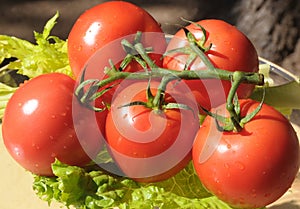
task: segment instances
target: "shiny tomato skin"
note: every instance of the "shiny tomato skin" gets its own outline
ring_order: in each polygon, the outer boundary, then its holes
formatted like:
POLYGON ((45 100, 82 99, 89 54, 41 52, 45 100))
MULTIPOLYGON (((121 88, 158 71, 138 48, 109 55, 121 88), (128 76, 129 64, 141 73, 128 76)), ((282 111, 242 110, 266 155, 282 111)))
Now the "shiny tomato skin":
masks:
MULTIPOLYGON (((212 44, 211 48, 205 53, 213 65, 217 68, 232 71, 257 72, 259 63, 257 51, 249 39, 240 31, 235 27, 225 21, 216 19, 204 19, 195 23, 200 25, 206 30, 207 40, 204 46, 207 47, 212 44)), ((231 85, 229 81, 220 81, 215 79, 213 80, 206 80, 198 81, 192 80, 186 81, 194 93, 199 104, 207 109, 218 106, 225 102, 231 85)), ((164 58, 163 62, 163 66, 170 69, 181 71, 183 70, 187 59, 187 55, 175 52, 177 53, 172 53, 164 58)), ((167 51, 187 45, 186 36, 184 30, 180 29, 171 39, 167 47, 167 51)), ((248 98, 253 90, 255 85, 243 84, 238 88, 238 94, 239 98, 248 98)), ((185 27, 193 33, 197 40, 200 40, 203 36, 202 30, 194 24, 191 24, 185 27)), ((203 63, 198 59, 192 63, 188 70, 197 70, 206 69, 203 63)))
MULTIPOLYGON (((87 10, 82 14, 79 17, 74 24, 68 36, 68 54, 71 68, 76 78, 78 77, 89 58, 98 50, 107 44, 117 39, 130 35, 135 34, 139 31, 144 32, 148 32, 161 33, 156 39, 149 40, 143 40, 144 45, 152 46, 154 52, 150 54, 157 64, 162 65, 161 55, 164 51, 166 47, 166 43, 163 32, 158 22, 145 10, 131 3, 123 1, 108 1, 95 6, 87 10)), ((123 52, 123 48, 119 47, 114 49, 115 53, 119 53, 123 52)))
MULTIPOLYGON (((256 208, 263 207, 275 201, 279 198, 289 189, 297 174, 299 167, 299 142, 296 134, 293 128, 289 122, 283 115, 273 108, 264 104, 261 110, 251 121, 246 124, 241 132, 228 132, 221 133, 216 130, 216 123, 211 117, 207 117, 197 134, 193 147, 193 162, 197 173, 201 181, 206 188, 222 200, 238 208, 256 208), (204 148, 208 140, 213 140, 217 141, 214 152, 205 158, 202 157, 206 155, 204 148)), ((242 116, 254 110, 258 103, 251 100, 241 100, 242 116)))
POLYGON ((7 104, 3 119, 2 130, 4 143, 11 156, 23 167, 27 170, 35 174, 48 176, 52 176, 51 164, 56 158, 61 161, 68 164, 82 166, 90 162, 92 157, 96 155, 103 145, 102 133, 104 133, 104 124, 98 126, 97 121, 93 124, 89 123, 91 115, 94 118, 94 112, 82 107, 73 96, 73 92, 75 87, 75 80, 64 74, 58 73, 49 73, 34 78, 21 85, 13 95, 7 104), (83 131, 85 131, 85 139, 82 138, 83 131))
MULTIPOLYGON (((185 167, 191 159, 191 148, 196 132, 199 127, 199 121, 191 110, 187 110, 171 109, 159 111, 139 105, 127 107, 120 107, 133 101, 146 101, 146 92, 147 82, 137 82, 132 84, 120 87, 120 91, 113 100, 112 105, 107 117, 106 124, 106 140, 110 151, 119 168, 123 171, 125 175, 140 182, 154 182, 164 180, 174 175, 185 167)), ((188 101, 194 96, 185 97, 181 94, 173 93, 169 95, 167 90, 166 96, 166 100, 171 101, 175 99, 188 101)), ((151 83, 152 92, 155 92, 158 84, 151 83)), ((190 105, 197 112, 197 105, 192 106, 192 99, 190 105)))

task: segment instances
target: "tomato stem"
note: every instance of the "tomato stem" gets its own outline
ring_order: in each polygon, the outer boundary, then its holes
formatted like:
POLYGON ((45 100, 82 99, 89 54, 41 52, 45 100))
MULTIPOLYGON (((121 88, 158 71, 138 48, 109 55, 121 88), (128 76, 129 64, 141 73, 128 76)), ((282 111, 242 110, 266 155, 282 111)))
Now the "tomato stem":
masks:
MULTIPOLYGON (((84 80, 85 73, 83 73, 79 84, 75 92, 76 95, 81 103, 89 103, 101 96, 107 91, 109 91, 109 87, 97 92, 101 89, 117 80, 124 79, 149 80, 149 79, 156 78, 161 79, 157 94, 152 99, 152 105, 157 108, 161 108, 163 103, 165 90, 169 82, 175 80, 215 79, 232 81, 232 86, 227 101, 227 108, 231 115, 233 123, 238 131, 241 128, 238 122, 239 118, 236 112, 234 112, 234 106, 232 102, 237 89, 240 83, 247 83, 257 85, 264 85, 264 79, 263 74, 257 73, 237 71, 233 72, 223 69, 215 68, 205 53, 196 43, 192 35, 189 36, 189 43, 190 51, 200 58, 207 68, 206 70, 194 70, 192 71, 188 70, 180 71, 158 67, 149 55, 149 49, 144 47, 140 41, 141 34, 139 33, 133 44, 125 41, 121 42, 126 44, 126 51, 133 51, 138 53, 138 55, 134 55, 135 58, 141 59, 142 66, 146 65, 151 69, 149 70, 144 67, 145 71, 139 72, 128 72, 120 70, 116 70, 112 64, 111 69, 114 69, 112 73, 108 72, 107 73, 109 77, 105 79, 101 80, 94 79, 90 80, 84 80)), ((128 59, 128 55, 124 58, 128 59)), ((130 58, 129 60, 135 60, 130 58)))
POLYGON ((164 101, 165 93, 167 86, 170 81, 178 79, 178 77, 170 73, 162 77, 160 84, 158 87, 158 89, 153 101, 153 106, 157 108, 161 108, 162 104, 164 101))
POLYGON ((240 124, 240 117, 239 112, 236 111, 236 108, 237 104, 233 102, 236 95, 237 90, 241 82, 242 83, 244 79, 244 77, 245 77, 243 72, 237 71, 235 71, 232 76, 232 83, 227 99, 226 104, 226 108, 230 114, 230 118, 235 128, 238 132, 242 130, 242 126, 240 124))

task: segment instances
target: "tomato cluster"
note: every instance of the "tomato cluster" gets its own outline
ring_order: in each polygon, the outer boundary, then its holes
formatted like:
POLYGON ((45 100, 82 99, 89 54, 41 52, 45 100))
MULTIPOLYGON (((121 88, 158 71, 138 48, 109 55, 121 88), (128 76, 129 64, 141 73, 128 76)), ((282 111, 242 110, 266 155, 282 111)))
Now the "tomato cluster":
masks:
POLYGON ((51 164, 56 158, 65 163, 72 165, 83 166, 95 159, 99 152, 106 148, 120 170, 119 174, 143 182, 161 181, 171 177, 181 170, 192 160, 197 174, 205 187, 212 193, 233 206, 245 208, 262 207, 274 201, 284 194, 291 185, 299 168, 299 144, 296 134, 288 120, 278 111, 267 105, 248 99, 254 88, 254 84, 240 83, 237 89, 239 107, 234 109, 241 120, 260 105, 258 113, 249 121, 241 126, 241 130, 220 130, 225 120, 220 122, 218 118, 228 119, 228 99, 233 81, 215 78, 201 79, 201 71, 232 72, 239 71, 254 74, 258 72, 258 55, 253 45, 246 36, 233 26, 221 20, 209 19, 193 23, 178 31, 168 42, 158 22, 142 8, 127 2, 119 1, 109 1, 89 9, 79 17, 69 34, 68 43, 69 59, 74 78, 58 73, 45 74, 34 78, 21 85, 7 104, 2 126, 4 143, 12 157, 26 169, 38 175, 52 175, 51 164), (198 79, 176 79, 177 71, 182 72, 192 71, 200 74, 198 79), (191 47, 192 44, 208 58, 205 62, 191 47), (141 43, 144 48, 135 48, 128 44, 123 43, 124 38, 130 43, 141 43), (94 79, 82 88, 83 79, 94 79), (205 114, 205 119, 200 126, 199 114, 205 114), (106 81, 106 83, 95 88, 97 82, 106 81), (119 76, 125 73, 141 77, 119 76), (145 49, 146 55, 141 53, 140 49, 145 49), (141 36, 136 36, 137 32, 142 32, 141 36), (154 76, 157 71, 161 76, 154 76), (108 82, 113 77, 118 78, 108 82), (163 85, 167 78, 167 85, 163 85), (221 111, 224 115, 219 117, 221 111))

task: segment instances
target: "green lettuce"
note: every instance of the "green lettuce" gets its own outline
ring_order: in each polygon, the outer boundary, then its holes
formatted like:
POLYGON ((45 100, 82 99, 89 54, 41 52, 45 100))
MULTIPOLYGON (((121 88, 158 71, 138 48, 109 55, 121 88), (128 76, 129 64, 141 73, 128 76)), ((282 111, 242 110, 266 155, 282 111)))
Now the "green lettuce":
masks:
POLYGON ((51 166, 56 177, 51 177, 35 176, 33 185, 33 189, 40 198, 51 204, 53 200, 61 203, 66 206, 72 206, 79 209, 94 209, 119 207, 121 209, 152 209, 156 208, 163 209, 174 209, 178 208, 185 209, 205 209, 209 208, 220 209, 231 209, 231 207, 206 191, 202 185, 194 170, 192 163, 172 178, 158 183, 138 183, 133 180, 124 177, 120 177, 108 174, 100 169, 86 169, 74 166, 70 166, 62 163, 57 160, 51 166))
POLYGON ((56 13, 46 24, 42 33, 34 32, 34 35, 36 43, 32 43, 26 40, 20 39, 16 37, 4 35, 0 35, 0 63, 2 67, 0 69, 0 120, 3 116, 3 112, 8 101, 12 94, 17 88, 15 84, 13 76, 9 76, 9 72, 15 70, 20 75, 26 76, 29 79, 45 73, 60 72, 72 76, 72 72, 69 65, 67 50, 67 41, 61 39, 55 36, 51 36, 50 33, 56 23, 57 18, 59 17, 59 13, 56 13))
POLYGON ((292 81, 285 84, 279 85, 281 86, 271 86, 266 88, 258 87, 255 89, 250 98, 260 101, 263 94, 263 91, 265 91, 264 103, 268 104, 274 107, 280 111, 281 112, 287 115, 291 114, 292 110, 295 109, 300 109, 300 79, 298 80, 292 81))

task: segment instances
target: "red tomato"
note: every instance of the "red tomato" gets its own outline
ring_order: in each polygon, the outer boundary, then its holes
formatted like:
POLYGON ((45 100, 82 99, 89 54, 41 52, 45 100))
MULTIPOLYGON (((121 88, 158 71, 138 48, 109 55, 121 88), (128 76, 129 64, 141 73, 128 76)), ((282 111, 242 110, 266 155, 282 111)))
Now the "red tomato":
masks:
MULTIPOLYGON (((256 208, 263 207, 275 201, 285 193, 290 187, 295 178, 299 168, 299 142, 296 134, 288 120, 283 115, 273 108, 265 104, 259 112, 251 121, 246 124, 241 132, 221 132, 217 131, 215 120, 207 116, 197 135, 193 147, 193 162, 197 173, 201 181, 206 188, 222 200, 233 206, 240 208, 256 208)), ((241 115, 244 116, 252 111, 258 106, 258 102, 250 100, 241 100, 241 115)), ((224 104, 218 112, 225 108, 224 104)))
MULTIPOLYGON (((182 94, 169 89, 166 93, 166 102, 176 101, 180 103, 188 104, 193 110, 166 109, 160 111, 140 105, 120 107, 134 101, 139 101, 146 102, 146 92, 147 82, 142 82, 123 83, 113 100, 112 105, 106 120, 107 144, 112 155, 117 164, 126 176, 142 182, 152 182, 164 180, 172 176, 181 170, 191 159, 191 147, 196 133, 199 127, 199 121, 197 115, 197 106, 195 102, 193 104, 193 95, 187 93, 182 94)), ((157 90, 158 82, 151 82, 151 88, 153 92, 157 90)), ((176 89, 181 88, 177 84, 176 89)))
MULTIPOLYGON (((154 38, 145 36, 142 41, 145 47, 149 46, 153 47, 153 52, 152 57, 158 65, 162 65, 161 56, 166 47, 166 43, 163 32, 158 22, 145 10, 131 3, 123 1, 108 1, 110 2, 105 2, 91 8, 84 12, 77 20, 70 31, 68 39, 68 52, 70 64, 75 77, 79 76, 81 71, 90 57, 98 50, 114 40, 130 35, 135 34, 139 31, 142 32, 153 32, 159 34, 154 38)), ((121 54, 124 59, 125 54, 120 45, 113 48, 111 48, 112 52, 117 53, 116 57, 121 54)), ((114 64, 118 64, 119 60, 114 64)), ((109 57, 113 59, 115 57, 109 57)))
MULTIPOLYGON (((91 161, 101 148, 103 144, 104 123, 98 127, 96 120, 94 124, 90 120, 96 117, 94 112, 81 106, 73 96, 73 92, 75 87, 75 81, 67 75, 56 73, 42 75, 34 78, 21 85, 11 98, 8 103, 4 114, 2 127, 3 139, 6 147, 11 156, 22 166, 26 169, 36 174, 49 176, 52 175, 51 164, 56 158, 61 161, 68 164, 81 166, 91 161)), ((97 113, 98 117, 105 117, 107 113, 97 113)))
MULTIPOLYGON (((114 63, 117 63, 116 68, 122 62, 125 56, 123 49, 121 49, 121 43, 123 39, 129 40, 134 39, 135 35, 136 34, 132 34, 127 36, 119 38, 107 44, 92 55, 89 59, 85 68, 85 80, 92 79, 102 80, 111 76, 105 73, 105 68, 110 66, 109 59, 114 63)), ((143 33, 143 37, 148 40, 148 44, 153 44, 156 48, 155 49, 156 54, 151 57, 156 56, 154 62, 160 66, 159 62, 162 62, 161 56, 164 53, 166 40, 162 33, 143 33)), ((99 89, 99 91, 109 88, 109 89, 101 98, 105 103, 110 104, 114 93, 116 88, 118 84, 122 82, 122 79, 119 79, 99 89)), ((142 68, 140 64, 134 61, 122 71, 131 72, 136 72, 142 70, 142 68)))
MULTIPOLYGON (((205 52, 209 59, 216 68, 232 71, 257 72, 258 70, 258 56, 255 48, 248 38, 240 31, 235 27, 221 20, 211 19, 207 19, 196 22, 199 24, 206 30, 207 39, 203 47, 208 47, 212 44, 210 49, 205 52)), ((207 109, 217 106, 225 102, 231 85, 229 81, 222 81, 215 79, 211 80, 206 80, 198 81, 192 80, 186 81, 189 86, 194 93, 199 104, 207 109)), ((180 71, 184 70, 188 55, 178 52, 177 52, 165 57, 163 61, 163 67, 180 71)), ((171 40, 166 51, 182 47, 187 45, 185 33, 183 29, 180 29, 171 40)), ((254 85, 242 84, 238 90, 238 94, 239 98, 245 98, 249 97, 254 88, 254 85)), ((186 28, 199 40, 203 38, 203 32, 201 28, 190 23, 186 28)), ((206 68, 201 60, 198 57, 187 70, 202 70, 206 68)))

